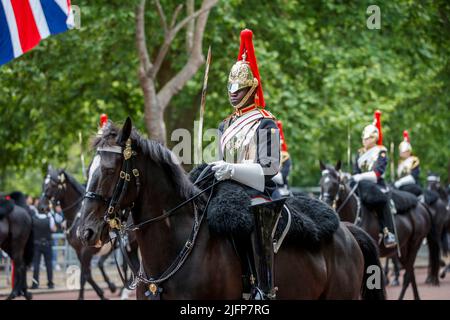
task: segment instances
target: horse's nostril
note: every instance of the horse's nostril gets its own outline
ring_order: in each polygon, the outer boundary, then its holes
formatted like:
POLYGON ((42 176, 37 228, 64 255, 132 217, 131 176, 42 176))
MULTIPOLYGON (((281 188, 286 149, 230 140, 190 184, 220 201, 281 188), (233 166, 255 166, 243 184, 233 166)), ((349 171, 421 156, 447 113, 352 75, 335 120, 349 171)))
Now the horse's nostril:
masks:
POLYGON ((85 241, 89 241, 92 237, 94 233, 92 229, 86 229, 83 233, 83 238, 85 241))

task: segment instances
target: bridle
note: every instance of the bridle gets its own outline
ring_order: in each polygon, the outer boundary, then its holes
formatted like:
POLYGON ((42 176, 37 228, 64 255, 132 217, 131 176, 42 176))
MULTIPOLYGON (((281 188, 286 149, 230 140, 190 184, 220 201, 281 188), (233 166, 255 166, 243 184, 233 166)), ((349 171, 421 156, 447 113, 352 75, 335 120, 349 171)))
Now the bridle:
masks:
MULTIPOLYGON (((162 288, 157 286, 172 277, 182 266, 193 249, 205 212, 213 193, 213 187, 221 181, 216 181, 206 188, 173 208, 156 217, 145 220, 137 224, 126 225, 125 222, 134 205, 134 201, 130 207, 121 210, 121 203, 125 195, 131 180, 131 174, 135 179, 135 183, 137 188, 136 197, 139 195, 140 186, 139 173, 138 169, 134 168, 134 160, 137 153, 132 150, 132 146, 131 139, 128 139, 124 149, 118 146, 98 148, 96 152, 108 152, 119 153, 123 155, 123 160, 118 182, 116 184, 112 197, 109 198, 94 192, 87 191, 84 197, 88 199, 106 203, 108 207, 104 215, 104 221, 109 225, 110 231, 110 241, 117 238, 119 243, 119 247, 132 273, 132 281, 127 284, 121 271, 115 253, 114 255, 116 266, 122 281, 125 287, 132 290, 136 288, 139 282, 147 285, 148 289, 144 294, 151 299, 159 299, 162 292, 162 288), (194 222, 190 236, 181 250, 175 259, 165 271, 158 277, 150 277, 146 275, 141 260, 139 270, 135 269, 128 256, 124 239, 126 236, 126 232, 139 230, 146 225, 163 220, 177 212, 181 208, 191 202, 193 202, 194 212, 194 222), (196 205, 193 201, 207 190, 211 190, 205 206, 200 214, 196 205), (123 215, 118 215, 120 210, 123 215)), ((214 172, 204 176, 209 169, 208 165, 199 176, 194 184, 196 184, 212 176, 214 172)))
MULTIPOLYGON (((345 187, 341 180, 339 176, 337 177, 338 185, 338 190, 334 196, 327 192, 321 192, 319 199, 323 201, 324 198, 327 198, 332 199, 332 208, 336 210, 337 202, 339 201, 340 197, 340 192, 344 190, 345 187)), ((326 169, 322 171, 322 177, 330 177, 330 171, 327 169, 326 169)), ((339 213, 338 210, 337 213, 339 213)))
MULTIPOLYGON (((359 197, 355 193, 359 183, 355 183, 355 184, 346 197, 341 203, 337 209, 336 209, 338 201, 340 200, 340 193, 345 190, 345 185, 341 178, 341 175, 338 175, 337 179, 338 183, 338 190, 335 196, 333 197, 327 192, 323 193, 321 192, 319 199, 323 201, 323 198, 328 197, 333 200, 332 203, 332 207, 338 215, 345 206, 346 206, 351 197, 355 198, 357 202, 357 210, 354 223, 356 225, 359 220, 361 209, 361 203, 359 197)), ((322 176, 330 176, 330 173, 328 169, 322 170, 322 176)))
POLYGON ((114 189, 112 197, 106 197, 97 193, 86 190, 84 197, 88 199, 102 202, 107 204, 107 209, 104 215, 104 220, 112 230, 120 230, 124 227, 122 225, 126 220, 131 209, 134 205, 133 201, 131 207, 124 209, 122 215, 119 214, 120 208, 120 204, 127 191, 131 179, 131 175, 133 175, 137 189, 136 195, 139 195, 140 187, 139 170, 135 168, 131 168, 134 166, 134 157, 138 154, 132 150, 131 143, 131 139, 128 139, 122 152, 122 147, 118 146, 108 147, 101 147, 97 148, 97 152, 109 152, 123 154, 124 161, 123 159, 121 170, 119 175, 119 179, 114 189))
MULTIPOLYGON (((56 180, 52 178, 50 174, 48 176, 50 180, 56 183, 58 191, 55 195, 51 196, 47 194, 47 189, 44 189, 43 193, 42 193, 41 197, 48 200, 54 208, 55 204, 54 202, 56 198, 60 201, 62 193, 66 190, 67 186, 65 182, 62 182, 59 178, 56 180)), ((73 208, 74 207, 79 204, 83 200, 84 196, 81 196, 73 203, 66 207, 60 209, 63 211, 63 212, 73 208)))

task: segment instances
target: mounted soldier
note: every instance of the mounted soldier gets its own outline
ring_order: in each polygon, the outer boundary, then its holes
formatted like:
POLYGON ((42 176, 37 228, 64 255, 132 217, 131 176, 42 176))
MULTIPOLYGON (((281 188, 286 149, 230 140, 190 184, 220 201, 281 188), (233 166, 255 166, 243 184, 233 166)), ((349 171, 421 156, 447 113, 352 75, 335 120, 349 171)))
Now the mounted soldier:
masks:
POLYGON ((251 210, 254 214, 255 220, 255 229, 251 237, 252 250, 256 269, 257 280, 256 291, 260 298, 275 298, 275 290, 273 280, 273 245, 271 235, 281 211, 279 205, 274 205, 273 201, 277 184, 271 179, 280 171, 280 136, 275 117, 268 111, 264 109, 265 105, 262 87, 252 40, 253 31, 246 29, 241 32, 241 42, 238 60, 231 68, 228 81, 228 90, 229 100, 234 110, 231 115, 222 121, 219 127, 220 135, 220 153, 222 160, 213 163, 212 169, 217 180, 231 179, 242 184, 252 200, 251 210))
POLYGON ((419 184, 420 164, 419 157, 412 155, 412 145, 411 147, 408 131, 405 130, 403 133, 403 140, 399 146, 400 159, 397 170, 397 174, 398 180, 393 185, 398 189, 407 185, 419 184))
MULTIPOLYGON (((354 171, 352 178, 353 182, 358 183, 362 181, 375 184, 382 193, 389 194, 389 190, 386 185, 384 179, 384 175, 388 162, 386 147, 382 145, 381 116, 381 112, 377 110, 375 113, 374 122, 366 126, 363 131, 362 138, 363 148, 361 148, 355 162, 354 171)), ((384 246, 388 248, 396 246, 396 241, 393 232, 394 230, 391 203, 393 202, 391 201, 384 201, 383 205, 377 207, 376 209, 379 222, 382 233, 384 246)))

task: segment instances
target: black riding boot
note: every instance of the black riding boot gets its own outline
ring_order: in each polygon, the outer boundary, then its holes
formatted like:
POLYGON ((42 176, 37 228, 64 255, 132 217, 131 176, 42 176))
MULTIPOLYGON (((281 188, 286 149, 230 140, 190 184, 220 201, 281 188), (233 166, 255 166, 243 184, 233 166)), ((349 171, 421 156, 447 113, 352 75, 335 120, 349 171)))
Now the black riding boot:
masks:
POLYGON ((389 201, 382 207, 380 221, 382 233, 383 233, 383 239, 384 245, 386 248, 390 248, 395 246, 397 245, 396 241, 395 236, 393 233, 394 231, 393 220, 393 215, 392 215, 389 201))
POLYGON ((255 229, 252 235, 252 245, 257 277, 257 287, 253 297, 256 299, 275 299, 276 295, 276 289, 274 286, 274 281, 273 264, 274 258, 272 233, 283 206, 286 199, 281 199, 263 203, 251 206, 251 211, 254 215, 255 223, 255 229))

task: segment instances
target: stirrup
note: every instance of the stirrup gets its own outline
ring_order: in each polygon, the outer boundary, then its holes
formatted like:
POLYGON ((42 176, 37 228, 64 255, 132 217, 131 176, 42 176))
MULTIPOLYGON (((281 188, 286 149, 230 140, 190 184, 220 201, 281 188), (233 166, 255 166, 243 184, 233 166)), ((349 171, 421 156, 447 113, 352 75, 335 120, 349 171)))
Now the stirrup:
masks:
POLYGON ((254 300, 272 300, 276 299, 276 292, 278 291, 278 287, 273 288, 268 294, 264 293, 259 287, 255 286, 252 289, 251 299, 254 300))
POLYGON ((383 233, 383 243, 386 248, 391 248, 397 246, 397 243, 394 234, 390 232, 387 228, 384 228, 383 233))

